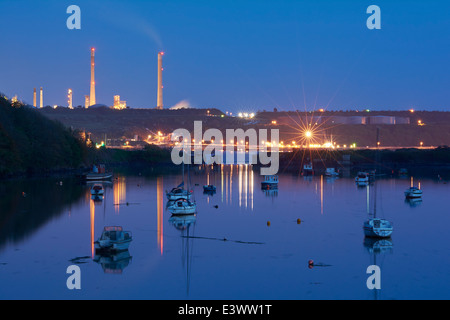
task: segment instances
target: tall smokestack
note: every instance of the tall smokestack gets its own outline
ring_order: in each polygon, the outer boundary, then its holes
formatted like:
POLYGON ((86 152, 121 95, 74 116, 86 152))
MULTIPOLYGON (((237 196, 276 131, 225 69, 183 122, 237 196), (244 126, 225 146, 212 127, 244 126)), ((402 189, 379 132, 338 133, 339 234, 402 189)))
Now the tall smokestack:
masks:
POLYGON ((34 88, 33 97, 33 107, 36 107, 36 88, 34 88))
POLYGON ((44 88, 40 87, 40 108, 43 108, 43 89, 44 88))
POLYGON ((95 89, 95 49, 93 48, 91 48, 91 74, 90 93, 90 103, 89 105, 91 106, 96 104, 95 89))
POLYGON ((72 89, 68 89, 68 107, 69 109, 73 109, 72 98, 72 89))
POLYGON ((164 54, 164 52, 159 52, 158 55, 158 80, 157 99, 157 109, 163 109, 163 94, 162 75, 163 68, 162 65, 162 57, 164 54))

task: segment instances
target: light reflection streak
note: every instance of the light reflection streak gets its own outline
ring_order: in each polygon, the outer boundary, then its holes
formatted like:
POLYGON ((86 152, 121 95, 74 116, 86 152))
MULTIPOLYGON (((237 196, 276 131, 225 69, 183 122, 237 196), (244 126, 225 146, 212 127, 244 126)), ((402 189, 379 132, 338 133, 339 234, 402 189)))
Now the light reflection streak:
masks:
POLYGON ((244 207, 253 210, 254 204, 253 200, 254 186, 254 177, 253 166, 246 164, 230 165, 226 165, 222 164, 220 168, 221 172, 221 195, 222 203, 225 201, 226 204, 232 204, 233 200, 233 175, 236 168, 237 173, 238 193, 238 203, 239 207, 244 207))
POLYGON ((113 187, 114 191, 114 200, 115 214, 119 214, 120 209, 120 205, 126 202, 126 180, 124 176, 119 176, 115 179, 113 187))
POLYGON ((244 165, 245 170, 244 175, 244 198, 245 208, 247 208, 248 201, 247 197, 248 193, 248 165, 244 165))
POLYGON ((243 206, 242 205, 242 165, 238 165, 238 171, 239 187, 239 207, 243 206))
POLYGON ((323 202, 324 198, 323 189, 323 175, 321 175, 320 186, 321 194, 320 192, 321 209, 321 213, 323 216, 323 202))
POLYGON ((221 164, 221 200, 223 204, 224 187, 223 189, 224 182, 224 178, 223 174, 224 166, 225 165, 221 164))
POLYGON ((232 188, 233 176, 234 166, 232 163, 230 166, 230 181, 229 185, 230 187, 229 194, 230 204, 232 204, 232 188))
POLYGON ((250 200, 251 210, 253 210, 253 194, 254 182, 253 169, 251 166, 250 175, 250 189, 249 187, 250 200))
POLYGON ((161 255, 163 255, 163 212, 164 194, 163 181, 163 177, 157 177, 157 242, 160 249, 161 255))
POLYGON ((95 219, 95 204, 94 200, 90 200, 90 229, 91 247, 91 255, 93 259, 94 257, 94 237, 95 219))
POLYGON ((254 181, 253 168, 247 164, 239 165, 238 164, 239 196, 239 207, 243 207, 247 208, 250 206, 251 210, 253 210, 253 203, 254 181))

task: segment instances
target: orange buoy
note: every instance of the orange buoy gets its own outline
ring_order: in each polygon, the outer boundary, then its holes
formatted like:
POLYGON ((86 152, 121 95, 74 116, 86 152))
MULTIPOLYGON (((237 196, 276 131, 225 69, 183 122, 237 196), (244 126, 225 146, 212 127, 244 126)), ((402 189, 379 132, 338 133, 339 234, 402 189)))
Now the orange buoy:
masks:
POLYGON ((298 218, 297 220, 297 224, 301 224, 301 219, 298 218))
POLYGON ((267 221, 267 226, 270 226, 271 223, 269 222, 271 221, 267 221))

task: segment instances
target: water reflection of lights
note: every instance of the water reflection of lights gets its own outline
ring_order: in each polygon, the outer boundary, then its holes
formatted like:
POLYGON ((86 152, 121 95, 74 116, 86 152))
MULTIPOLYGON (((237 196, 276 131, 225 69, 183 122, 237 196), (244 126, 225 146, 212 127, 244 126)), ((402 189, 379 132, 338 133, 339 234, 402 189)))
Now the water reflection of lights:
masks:
POLYGON ((254 179, 252 167, 246 164, 238 165, 239 192, 239 207, 243 206, 247 209, 249 205, 251 210, 253 210, 253 190, 254 184, 253 179, 254 179))
POLYGON ((323 202, 324 198, 323 185, 323 175, 321 175, 320 186, 321 191, 320 194, 321 209, 321 213, 323 216, 323 202))
POLYGON ((157 239, 158 245, 160 249, 161 255, 163 254, 163 213, 164 209, 163 207, 164 199, 163 178, 158 176, 157 181, 157 239))
POLYGON ((114 205, 116 214, 119 214, 120 206, 122 203, 126 202, 126 180, 124 176, 119 176, 115 179, 113 188, 114 190, 114 205))
POLYGON ((223 165, 223 163, 220 167, 221 201, 227 204, 232 204, 233 194, 233 175, 235 170, 237 170, 238 188, 238 203, 239 207, 243 207, 253 209, 254 175, 253 169, 251 165, 246 164, 234 165, 223 165))
POLYGON ((90 227, 91 245, 91 254, 93 259, 94 257, 94 241, 95 241, 94 237, 95 219, 95 204, 94 200, 90 200, 90 227))

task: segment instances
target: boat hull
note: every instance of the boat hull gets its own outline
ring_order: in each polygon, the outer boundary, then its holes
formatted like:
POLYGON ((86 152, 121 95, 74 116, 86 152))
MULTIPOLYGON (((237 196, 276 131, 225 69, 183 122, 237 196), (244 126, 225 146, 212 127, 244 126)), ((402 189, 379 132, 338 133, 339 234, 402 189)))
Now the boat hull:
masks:
POLYGON ((188 195, 178 195, 180 194, 175 195, 171 195, 167 194, 167 199, 170 201, 175 201, 179 199, 191 200, 189 199, 191 199, 191 195, 190 194, 188 195))
POLYGON ((84 176, 84 178, 85 180, 90 181, 107 180, 112 178, 113 174, 111 173, 89 173, 84 176))
POLYGON ((182 189, 177 189, 176 192, 171 191, 166 193, 166 196, 169 201, 175 201, 179 199, 191 200, 192 192, 182 189))
POLYGON ((422 196, 422 192, 421 190, 417 190, 415 191, 405 191, 405 195, 406 199, 414 199, 421 198, 422 196))
POLYGON ((174 204, 168 207, 168 208, 172 215, 191 215, 196 213, 196 206, 195 204, 185 205, 180 206, 176 201, 174 204))
POLYGON ((191 215, 196 213, 196 207, 192 207, 190 208, 169 208, 170 211, 172 215, 191 215))
POLYGON ((128 250, 130 244, 132 240, 133 239, 126 239, 128 240, 114 241, 115 242, 98 240, 99 241, 94 242, 94 245, 96 252, 117 252, 124 251, 128 250))
POLYGON ((278 189, 278 183, 262 182, 261 184, 261 188, 266 190, 269 189, 269 190, 274 189, 278 189))
POLYGON ((363 227, 365 236, 367 237, 376 238, 389 238, 393 232, 393 228, 390 223, 386 220, 382 219, 373 219, 365 222, 363 227))

